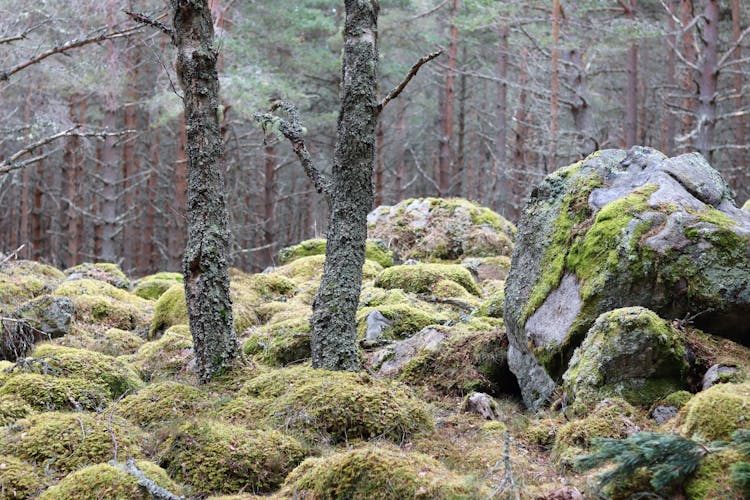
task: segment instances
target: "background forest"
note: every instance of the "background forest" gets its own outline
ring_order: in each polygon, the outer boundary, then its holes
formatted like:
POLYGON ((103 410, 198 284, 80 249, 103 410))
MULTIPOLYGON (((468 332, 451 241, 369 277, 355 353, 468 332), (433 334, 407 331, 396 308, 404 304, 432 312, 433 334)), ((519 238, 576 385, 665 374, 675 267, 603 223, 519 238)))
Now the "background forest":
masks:
MULTIPOLYGON (((730 181, 739 203, 748 198, 748 115, 750 111, 750 9, 745 1, 640 0, 523 1, 473 0, 382 0, 380 21, 381 89, 393 88, 417 59, 440 48, 445 54, 424 67, 403 95, 383 112, 378 130, 375 174, 376 206, 418 196, 459 196, 478 201, 515 221, 530 188, 549 172, 599 149, 647 145, 671 155, 698 150, 730 181)), ((0 252, 9 253, 23 245, 18 258, 43 260, 61 268, 92 260, 118 262, 128 274, 141 275, 160 270, 179 270, 185 242, 185 125, 171 44, 164 35, 149 28, 133 29, 125 9, 160 16, 164 2, 123 0, 40 1, 4 0, 0 3, 0 105, 4 117, 0 142, 0 252), (16 72, 21 64, 63 43, 126 30, 125 34, 50 57, 16 72), (14 152, 62 132, 62 137, 13 159, 14 152)), ((307 145, 320 164, 332 157, 340 83, 343 13, 341 2, 329 0, 212 1, 221 54, 222 132, 226 142, 225 173, 232 238, 231 265, 257 271, 273 263, 280 247, 325 233, 325 206, 302 172, 287 142, 257 126, 252 114, 267 109, 271 98, 281 97, 299 106, 307 132, 307 145)))

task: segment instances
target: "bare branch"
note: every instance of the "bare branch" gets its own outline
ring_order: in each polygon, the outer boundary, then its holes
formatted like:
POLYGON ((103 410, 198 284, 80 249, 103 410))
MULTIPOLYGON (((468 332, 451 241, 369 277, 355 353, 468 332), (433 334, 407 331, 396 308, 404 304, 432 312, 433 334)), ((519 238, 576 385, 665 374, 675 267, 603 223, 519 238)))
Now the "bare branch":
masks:
POLYGON ((12 42, 25 39, 27 35, 34 31, 40 27, 52 21, 49 19, 38 23, 28 28, 19 34, 8 36, 4 38, 0 39, 0 45, 5 44, 12 43, 12 42))
POLYGON ((133 458, 128 458, 124 464, 113 460, 107 464, 121 470, 135 478, 140 486, 146 489, 152 498, 160 500, 182 500, 184 497, 179 496, 160 486, 146 475, 137 465, 133 458))
POLYGON ((423 57, 416 62, 411 68, 409 72, 399 85, 390 91, 381 102, 378 106, 378 112, 381 112, 383 109, 389 102, 398 97, 412 79, 418 72, 423 65, 441 55, 444 51, 440 50, 423 57))
POLYGON ((725 53, 721 58, 717 64, 717 69, 722 68, 729 58, 733 55, 735 51, 742 43, 742 42, 747 35, 750 34, 750 26, 744 30, 733 44, 725 53))
POLYGON ((295 106, 291 104, 280 100, 276 100, 268 113, 259 114, 255 114, 256 121, 260 124, 264 131, 269 127, 275 128, 291 142, 293 150, 299 159, 305 172, 312 182, 316 190, 319 194, 330 195, 330 181, 319 170, 315 165, 309 152, 306 147, 303 137, 304 129, 300 121, 299 113, 295 106), (279 117, 272 113, 278 109, 280 109, 289 115, 289 121, 279 117))
POLYGON ((159 30, 170 37, 171 40, 174 41, 174 29, 158 20, 166 16, 166 13, 161 15, 157 18, 152 18, 141 12, 136 12, 125 10, 124 12, 133 20, 139 23, 153 27, 159 30))
POLYGON ((441 8, 448 3, 448 0, 445 0, 433 8, 407 19, 406 21, 409 22, 415 21, 421 18, 426 17, 432 14, 441 8))
POLYGON ((85 46, 90 44, 132 36, 136 32, 141 29, 141 26, 136 26, 114 32, 109 32, 101 30, 97 30, 97 34, 84 38, 80 38, 68 41, 61 45, 57 46, 31 58, 10 68, 0 71, 0 81, 6 81, 14 74, 53 55, 66 53, 67 51, 85 46))

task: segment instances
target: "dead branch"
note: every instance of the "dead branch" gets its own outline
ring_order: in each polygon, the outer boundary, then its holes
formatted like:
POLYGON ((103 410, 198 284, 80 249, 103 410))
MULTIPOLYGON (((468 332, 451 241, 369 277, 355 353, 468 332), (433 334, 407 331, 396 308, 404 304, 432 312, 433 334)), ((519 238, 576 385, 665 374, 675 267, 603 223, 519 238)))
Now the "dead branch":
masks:
POLYGON ((10 68, 0 71, 0 81, 8 81, 11 76, 32 65, 40 62, 53 55, 65 53, 73 49, 108 40, 112 40, 131 36, 141 29, 141 25, 114 32, 109 32, 102 29, 97 30, 96 34, 83 38, 79 38, 68 41, 58 46, 54 47, 10 68))
POLYGON ((174 43, 174 29, 169 26, 158 20, 168 15, 165 13, 156 18, 152 18, 143 13, 125 10, 124 12, 133 20, 139 23, 153 27, 159 30, 170 37, 170 38, 174 43))
POLYGON ((114 460, 107 463, 111 466, 121 470, 135 478, 140 486, 146 489, 152 498, 159 500, 182 500, 184 497, 179 496, 160 486, 154 481, 146 476, 144 472, 138 468, 133 458, 128 458, 124 464, 114 460))
POLYGON ((423 65, 441 55, 444 51, 440 50, 423 57, 416 62, 411 68, 409 72, 399 85, 388 93, 378 106, 378 112, 381 112, 386 105, 392 100, 398 97, 412 79, 418 72, 423 65))
POLYGON ((301 123, 299 113, 294 105, 277 99, 272 105, 268 113, 255 114, 255 118, 265 132, 268 127, 276 128, 291 142, 293 150, 299 159, 305 172, 312 182, 318 194, 330 195, 330 182, 324 174, 315 166, 311 156, 305 145, 303 134, 304 128, 301 123), (272 113, 280 108, 289 116, 289 121, 281 118, 272 113))
POLYGON ((0 39, 0 45, 5 44, 11 43, 15 41, 26 39, 28 35, 40 27, 52 21, 49 19, 38 23, 28 28, 22 32, 15 35, 11 35, 4 38, 0 39))

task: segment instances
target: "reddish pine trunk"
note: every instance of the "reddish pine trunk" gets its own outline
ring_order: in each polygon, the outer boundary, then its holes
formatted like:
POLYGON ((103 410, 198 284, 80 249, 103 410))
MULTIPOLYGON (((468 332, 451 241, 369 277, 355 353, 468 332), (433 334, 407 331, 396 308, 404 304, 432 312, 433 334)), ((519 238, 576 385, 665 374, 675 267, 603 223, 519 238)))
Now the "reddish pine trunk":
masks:
MULTIPOLYGON (((638 136, 638 64, 638 45, 634 41, 628 49, 626 70, 627 74, 627 82, 625 112, 625 146, 630 147, 637 144, 638 136)), ((636 0, 631 0, 629 5, 626 9, 626 15, 631 21, 635 18, 636 0)))
MULTIPOLYGON (((667 105, 668 98, 665 95, 662 113, 661 138, 661 149, 666 155, 671 156, 674 154, 675 144, 675 120, 667 105)), ((670 48, 667 57, 667 80, 668 92, 674 91, 677 85, 676 78, 676 59, 675 50, 670 48)), ((667 38, 671 47, 677 47, 677 38, 675 33, 676 27, 676 23, 672 15, 668 15, 669 34, 667 38)), ((676 5, 675 0, 671 0, 670 5, 670 10, 674 12, 676 5)))
POLYGON ((375 167, 375 201, 374 203, 376 207, 383 205, 383 188, 384 164, 384 129, 383 122, 381 119, 377 128, 376 141, 377 161, 375 167))
POLYGON ((496 122, 494 174, 493 184, 495 188, 495 194, 492 206, 499 210, 501 214, 506 214, 510 201, 510 183, 509 166, 507 162, 507 85, 506 81, 508 77, 508 43, 509 29, 507 23, 501 22, 498 27, 499 43, 497 67, 497 76, 499 80, 497 87, 496 122))
POLYGON ((557 143, 559 115, 559 47, 561 16, 562 18, 560 0, 553 0, 552 35, 552 48, 551 61, 552 67, 551 90, 550 129, 551 139, 549 168, 556 169, 557 157, 557 143))
MULTIPOLYGON (((694 102, 695 84, 691 68, 685 68, 682 80, 683 84, 683 92, 686 96, 683 101, 681 106, 684 112, 682 120, 682 128, 681 133, 685 135, 689 134, 692 130, 694 119, 693 115, 694 107, 694 102)), ((694 45, 693 30, 685 30, 682 35, 682 39, 683 55, 686 61, 692 64, 696 63, 696 53, 694 45)), ((681 22, 683 26, 687 26, 693 20, 693 7, 692 0, 680 0, 680 12, 681 22)))
POLYGON ((437 177, 440 196, 449 195, 451 180, 451 170, 452 161, 451 146, 454 130, 455 81, 455 75, 457 60, 458 33, 456 23, 456 17, 458 9, 458 0, 452 0, 450 19, 450 37, 449 56, 446 71, 443 106, 441 112, 441 133, 437 177))

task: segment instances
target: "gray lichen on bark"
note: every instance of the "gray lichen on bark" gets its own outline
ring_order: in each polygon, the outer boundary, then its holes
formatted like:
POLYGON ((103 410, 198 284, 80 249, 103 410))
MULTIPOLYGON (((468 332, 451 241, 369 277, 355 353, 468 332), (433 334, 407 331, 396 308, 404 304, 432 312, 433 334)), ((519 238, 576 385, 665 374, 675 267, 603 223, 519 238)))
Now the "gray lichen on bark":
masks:
POLYGON ((342 74, 343 85, 333 166, 325 266, 320 286, 314 301, 311 321, 313 366, 319 368, 354 371, 359 369, 360 363, 357 347, 355 315, 360 293, 367 232, 366 217, 373 203, 372 175, 374 162, 375 132, 379 111, 376 74, 378 57, 377 30, 378 2, 374 0, 346 0, 345 39, 342 74))
POLYGON ((224 197, 224 181, 220 166, 223 150, 218 117, 219 82, 216 67, 218 52, 213 43, 214 34, 211 12, 206 0, 172 0, 174 33, 173 40, 177 50, 177 73, 184 92, 184 103, 186 122, 188 169, 188 198, 187 215, 188 239, 183 264, 184 280, 190 324, 196 359, 196 371, 200 382, 204 383, 227 368, 238 355, 239 344, 234 330, 227 259, 228 241, 228 220, 224 197))

